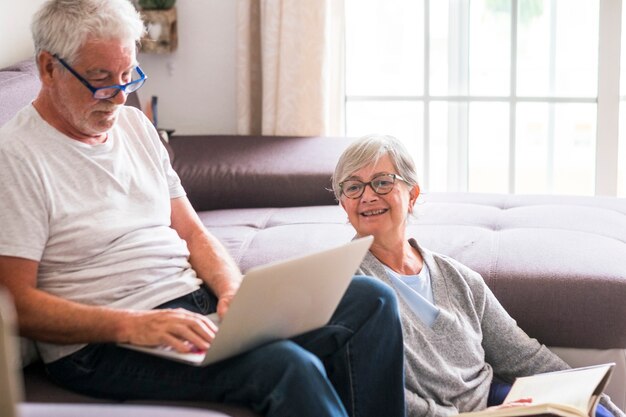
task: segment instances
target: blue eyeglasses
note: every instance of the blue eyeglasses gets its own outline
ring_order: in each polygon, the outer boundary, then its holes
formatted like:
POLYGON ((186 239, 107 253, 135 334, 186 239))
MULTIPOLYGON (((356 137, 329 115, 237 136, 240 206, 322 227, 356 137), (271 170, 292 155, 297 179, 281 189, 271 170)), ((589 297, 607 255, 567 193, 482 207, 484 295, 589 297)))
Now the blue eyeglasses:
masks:
POLYGON ((91 91, 94 99, 103 100, 113 98, 121 91, 127 94, 129 94, 137 90, 143 86, 147 77, 140 67, 136 65, 135 70, 139 78, 135 79, 128 83, 123 85, 114 85, 102 87, 94 87, 85 79, 61 58, 57 54, 52 55, 74 76, 87 88, 91 91))

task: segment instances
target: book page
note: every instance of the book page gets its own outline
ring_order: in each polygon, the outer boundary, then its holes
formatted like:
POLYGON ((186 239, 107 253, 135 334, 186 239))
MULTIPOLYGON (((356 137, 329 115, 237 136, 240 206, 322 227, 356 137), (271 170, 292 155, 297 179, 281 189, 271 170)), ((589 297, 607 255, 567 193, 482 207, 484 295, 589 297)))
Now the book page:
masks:
POLYGON ((544 404, 520 406, 505 408, 492 408, 476 412, 462 413, 457 416, 462 417, 513 417, 536 416, 547 417, 548 415, 552 416, 569 417, 586 417, 585 413, 581 412, 577 409, 567 406, 544 404))
POLYGON ((548 403, 569 405, 581 411, 585 415, 589 414, 590 400, 597 388, 611 368, 611 364, 603 365, 574 369, 519 378, 515 382, 504 402, 509 402, 524 398, 532 398, 534 404, 548 403))

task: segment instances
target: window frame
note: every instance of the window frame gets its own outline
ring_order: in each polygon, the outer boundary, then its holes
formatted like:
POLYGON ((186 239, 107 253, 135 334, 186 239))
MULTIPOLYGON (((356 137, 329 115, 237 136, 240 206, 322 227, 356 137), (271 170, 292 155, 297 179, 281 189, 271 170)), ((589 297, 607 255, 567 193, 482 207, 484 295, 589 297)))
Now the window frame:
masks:
MULTIPOLYGON (((618 196, 619 162, 619 110, 621 101, 626 101, 626 97, 620 97, 620 66, 621 44, 622 0, 599 0, 598 67, 598 82, 597 97, 559 97, 517 96, 516 86, 517 74, 517 47, 518 13, 511 13, 510 60, 510 88, 508 96, 452 95, 431 95, 430 90, 430 5, 432 0, 424 0, 423 42, 423 59, 424 67, 423 94, 406 96, 364 96, 344 94, 346 107, 352 102, 387 101, 417 101, 423 103, 423 142, 421 150, 423 154, 423 167, 422 184, 425 189, 429 189, 430 179, 430 105, 434 102, 462 103, 487 102, 509 103, 509 116, 508 193, 516 193, 516 130, 517 114, 516 109, 518 103, 538 102, 550 104, 571 103, 592 103, 596 105, 595 195, 618 196)), ((454 145, 458 152, 455 156, 448 152, 448 184, 447 191, 468 191, 469 165, 468 123, 449 123, 449 137, 452 133, 457 139, 454 145)), ((458 2, 460 16, 454 24, 461 25, 469 20, 465 18, 469 13, 469 0, 458 2)), ((511 0, 511 10, 518 11, 518 0, 511 0)), ((549 148, 553 146, 555 138, 552 132, 548 136, 549 148)), ((459 32, 466 33, 467 28, 459 26, 459 32)), ((469 118, 466 114, 460 115, 461 120, 469 118)), ((350 121, 346 120, 344 124, 346 131, 350 121)), ((553 193, 552 184, 548 184, 548 189, 553 193)), ((468 113, 469 106, 465 106, 465 113, 468 113)), ((548 167, 548 172, 553 172, 552 167, 548 167)))

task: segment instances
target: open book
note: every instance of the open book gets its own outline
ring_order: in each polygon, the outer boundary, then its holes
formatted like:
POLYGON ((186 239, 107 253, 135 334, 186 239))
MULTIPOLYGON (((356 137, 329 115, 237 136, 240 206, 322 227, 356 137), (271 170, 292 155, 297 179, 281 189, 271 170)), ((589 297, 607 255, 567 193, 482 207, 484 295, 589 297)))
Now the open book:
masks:
POLYGON ((507 403, 526 398, 532 398, 532 403, 525 405, 488 409, 481 411, 458 414, 463 417, 499 417, 530 416, 546 414, 568 417, 594 417, 597 404, 604 389, 607 384, 614 366, 613 363, 592 366, 517 378, 503 403, 507 403))

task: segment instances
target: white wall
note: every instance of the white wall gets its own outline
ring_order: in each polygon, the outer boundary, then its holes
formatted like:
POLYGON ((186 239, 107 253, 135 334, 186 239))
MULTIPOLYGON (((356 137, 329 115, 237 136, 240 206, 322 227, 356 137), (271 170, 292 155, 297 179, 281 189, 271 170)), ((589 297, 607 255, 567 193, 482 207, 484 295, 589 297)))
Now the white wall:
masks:
POLYGON ((0 68, 7 66, 18 61, 32 56, 34 49, 32 43, 30 32, 30 26, 31 18, 34 13, 45 0, 0 0, 0 68))
POLYGON ((178 24, 178 50, 171 54, 152 54, 140 53, 138 61, 150 78, 139 92, 143 104, 153 95, 158 96, 159 127, 175 129, 178 134, 236 134, 236 1, 228 0, 177 0, 178 24))
MULTIPOLYGON (((236 132, 236 74, 235 70, 236 32, 236 2, 229 0, 178 0, 176 4, 178 15, 178 50, 170 54, 139 54, 138 61, 150 79, 139 92, 143 104, 153 95, 159 96, 159 125, 164 128, 175 129, 177 134, 227 134, 236 132)), ((30 33, 30 23, 33 13, 45 0, 0 0, 0 68, 33 55, 33 48, 30 33)))

